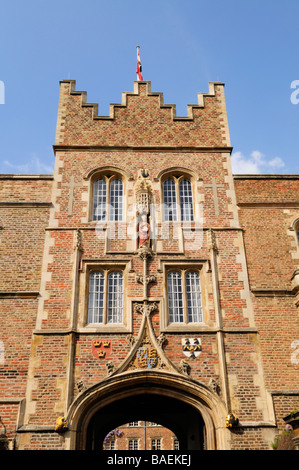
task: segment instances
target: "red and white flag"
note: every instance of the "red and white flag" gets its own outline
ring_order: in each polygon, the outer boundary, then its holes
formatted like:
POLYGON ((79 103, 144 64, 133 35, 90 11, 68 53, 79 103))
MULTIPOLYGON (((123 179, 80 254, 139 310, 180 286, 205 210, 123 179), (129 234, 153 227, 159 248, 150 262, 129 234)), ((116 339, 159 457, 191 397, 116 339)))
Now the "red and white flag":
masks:
POLYGON ((142 73, 142 68, 139 52, 139 46, 137 46, 137 67, 136 71, 137 75, 137 79, 138 81, 143 80, 142 73))

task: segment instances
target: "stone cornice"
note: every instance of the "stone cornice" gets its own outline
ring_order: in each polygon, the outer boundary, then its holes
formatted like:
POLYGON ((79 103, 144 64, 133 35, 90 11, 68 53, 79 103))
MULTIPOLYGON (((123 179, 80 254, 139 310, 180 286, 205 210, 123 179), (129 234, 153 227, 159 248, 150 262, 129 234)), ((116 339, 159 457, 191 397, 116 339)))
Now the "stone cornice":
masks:
POLYGON ((81 145, 55 144, 53 147, 54 152, 59 151, 67 152, 70 151, 109 151, 113 152, 118 151, 129 151, 152 152, 184 152, 188 153, 201 152, 211 153, 209 152, 227 153, 231 153, 234 147, 226 146, 186 146, 132 146, 128 145, 118 146, 85 145, 81 145))

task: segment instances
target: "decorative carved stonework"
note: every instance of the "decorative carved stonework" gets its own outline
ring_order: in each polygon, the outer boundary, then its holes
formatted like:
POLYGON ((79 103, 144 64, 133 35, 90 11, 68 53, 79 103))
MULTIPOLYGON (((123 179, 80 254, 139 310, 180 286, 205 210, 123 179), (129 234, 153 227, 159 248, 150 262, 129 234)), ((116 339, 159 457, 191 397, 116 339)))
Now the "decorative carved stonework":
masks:
POLYGON ((164 333, 161 333, 157 339, 158 344, 162 347, 167 340, 167 339, 164 333))
POLYGON ((107 362, 106 364, 106 368, 108 373, 108 375, 110 375, 114 372, 115 368, 115 364, 114 366, 113 362, 109 361, 111 362, 107 362))
POLYGON ((188 362, 184 360, 181 360, 179 366, 179 370, 185 375, 190 375, 190 366, 188 362))
POLYGON ((135 353, 129 365, 129 369, 147 369, 160 368, 162 362, 157 350, 155 346, 152 342, 149 334, 148 325, 146 325, 143 332, 143 340, 139 343, 138 348, 135 353))
POLYGON ((231 413, 226 416, 226 426, 227 428, 231 428, 237 426, 239 423, 239 419, 234 415, 236 414, 231 413))
POLYGON ((76 234, 76 242, 75 249, 82 252, 83 250, 83 242, 82 231, 79 229, 77 229, 76 234))
POLYGON ((86 386, 83 380, 81 380, 77 382, 77 385, 76 383, 79 393, 80 393, 86 389, 86 386))
POLYGON ((68 421, 63 417, 58 417, 56 421, 55 432, 62 433, 67 431, 68 429, 68 421))
POLYGON ((211 250, 215 251, 217 254, 218 250, 216 241, 215 232, 211 229, 209 229, 208 232, 207 236, 208 238, 208 249, 211 250))
POLYGON ((211 378, 209 384, 209 386, 213 391, 215 393, 218 395, 220 395, 221 389, 219 383, 219 379, 215 379, 211 378))
MULTIPOLYGON (((157 279, 156 276, 152 275, 148 275, 150 276, 146 276, 146 285, 148 285, 150 283, 155 283, 157 279)), ((144 285, 144 276, 137 275, 136 277, 136 281, 141 284, 144 285)))
POLYGON ((147 260, 147 258, 149 258, 153 256, 153 254, 152 250, 149 246, 145 245, 143 245, 137 250, 138 254, 142 260, 147 260))
POLYGON ((145 302, 142 304, 135 303, 135 312, 139 313, 144 316, 147 317, 154 311, 158 309, 158 304, 155 302, 148 302, 150 303, 145 302))
POLYGON ((135 194, 138 214, 143 214, 141 213, 150 214, 150 206, 152 202, 153 198, 153 190, 151 181, 149 179, 149 174, 148 170, 141 169, 137 181, 135 185, 135 194))
POLYGON ((135 343, 135 339, 133 335, 131 334, 127 336, 126 339, 127 340, 129 349, 131 349, 135 343))

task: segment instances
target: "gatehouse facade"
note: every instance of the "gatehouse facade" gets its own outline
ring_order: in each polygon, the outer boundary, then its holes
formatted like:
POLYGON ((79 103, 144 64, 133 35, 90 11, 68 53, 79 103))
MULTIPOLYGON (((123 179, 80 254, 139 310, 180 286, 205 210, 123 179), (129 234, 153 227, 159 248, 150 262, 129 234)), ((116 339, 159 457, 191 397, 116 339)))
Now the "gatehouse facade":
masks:
POLYGON ((1 446, 21 450, 101 450, 108 432, 134 421, 153 422, 171 430, 182 450, 270 450, 276 435, 285 429, 284 417, 299 407, 298 369, 299 365, 298 298, 299 286, 299 175, 232 175, 231 150, 223 83, 209 83, 209 93, 199 94, 197 105, 188 105, 186 117, 177 117, 175 106, 164 104, 162 94, 153 92, 149 81, 135 81, 133 92, 123 93, 121 103, 110 105, 110 116, 98 116, 98 106, 87 101, 86 92, 76 91, 75 80, 61 81, 55 146, 55 175, 0 175, 0 385, 1 446))

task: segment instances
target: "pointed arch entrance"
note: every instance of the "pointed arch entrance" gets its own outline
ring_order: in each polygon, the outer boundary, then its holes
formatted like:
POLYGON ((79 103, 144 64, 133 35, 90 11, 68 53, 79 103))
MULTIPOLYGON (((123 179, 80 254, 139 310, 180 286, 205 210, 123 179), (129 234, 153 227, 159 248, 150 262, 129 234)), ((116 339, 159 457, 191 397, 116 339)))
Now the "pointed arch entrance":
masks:
POLYGON ((207 387, 185 376, 166 372, 154 372, 132 371, 108 378, 80 394, 72 405, 68 413, 70 449, 83 450, 101 450, 101 445, 108 432, 124 423, 139 420, 156 422, 172 430, 180 442, 181 449, 188 450, 204 450, 223 449, 227 448, 225 436, 225 408, 218 396, 207 387))

